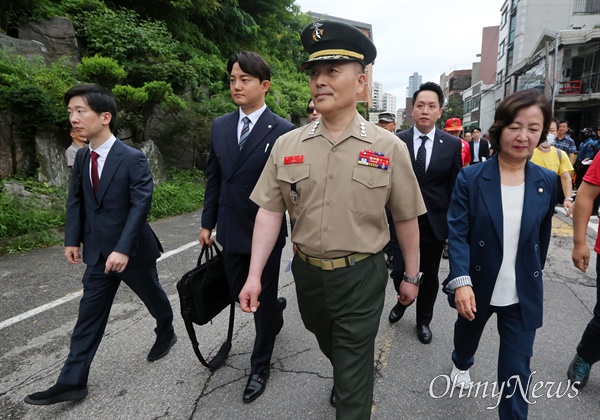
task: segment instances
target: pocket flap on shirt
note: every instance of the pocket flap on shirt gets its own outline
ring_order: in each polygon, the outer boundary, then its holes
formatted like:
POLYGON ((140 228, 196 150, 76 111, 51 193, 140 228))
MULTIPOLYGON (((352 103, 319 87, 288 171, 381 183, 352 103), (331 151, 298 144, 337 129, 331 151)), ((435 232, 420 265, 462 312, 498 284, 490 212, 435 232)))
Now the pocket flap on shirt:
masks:
POLYGON ((310 164, 294 164, 292 165, 286 165, 278 166, 277 175, 277 179, 289 183, 296 183, 300 181, 309 177, 310 169, 310 164))
POLYGON ((358 182, 369 188, 374 188, 383 187, 388 185, 390 181, 389 172, 386 170, 364 166, 355 166, 353 173, 353 180, 358 182))

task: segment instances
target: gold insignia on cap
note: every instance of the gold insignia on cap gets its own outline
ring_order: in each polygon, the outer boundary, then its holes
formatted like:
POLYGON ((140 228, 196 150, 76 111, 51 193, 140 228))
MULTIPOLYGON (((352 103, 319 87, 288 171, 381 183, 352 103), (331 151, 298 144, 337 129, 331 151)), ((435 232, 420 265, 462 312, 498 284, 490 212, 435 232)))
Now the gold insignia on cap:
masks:
POLYGON ((324 32, 324 30, 319 28, 324 25, 318 22, 314 22, 311 28, 312 29, 314 30, 313 35, 312 37, 314 41, 319 41, 324 32))

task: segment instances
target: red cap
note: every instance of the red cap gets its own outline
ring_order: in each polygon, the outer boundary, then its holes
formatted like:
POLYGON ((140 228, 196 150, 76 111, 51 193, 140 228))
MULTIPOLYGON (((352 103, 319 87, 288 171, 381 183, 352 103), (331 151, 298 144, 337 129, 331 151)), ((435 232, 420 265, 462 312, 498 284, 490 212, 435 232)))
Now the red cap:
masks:
POLYGON ((450 118, 446 121, 445 126, 445 131, 460 131, 463 129, 461 120, 458 118, 450 118))

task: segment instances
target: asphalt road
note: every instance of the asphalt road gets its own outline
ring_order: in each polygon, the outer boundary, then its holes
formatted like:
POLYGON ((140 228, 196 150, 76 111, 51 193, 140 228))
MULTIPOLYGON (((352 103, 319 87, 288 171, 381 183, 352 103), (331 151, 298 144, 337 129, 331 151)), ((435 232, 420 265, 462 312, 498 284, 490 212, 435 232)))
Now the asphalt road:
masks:
MULTIPOLYGON (((24 396, 54 384, 68 352, 69 336, 76 319, 83 266, 71 266, 64 259, 61 246, 0 257, 0 419, 287 419, 333 419, 336 411, 327 403, 332 383, 331 366, 319 350, 314 337, 304 329, 298 312, 292 275, 283 271, 292 255, 289 243, 284 251, 279 295, 288 298, 284 327, 277 339, 272 360, 272 373, 265 393, 252 404, 243 404, 241 396, 247 379, 254 332, 252 317, 237 310, 233 349, 225 364, 212 374, 196 360, 179 313, 179 304, 175 284, 182 274, 194 266, 199 250, 196 240, 200 225, 200 212, 152 223, 166 251, 179 250, 158 261, 159 276, 176 312, 175 325, 179 340, 168 356, 154 363, 146 362, 146 355, 154 340, 153 321, 137 297, 126 286, 120 287, 105 336, 93 363, 89 380, 89 395, 84 400, 44 407, 29 406, 23 402, 24 396), (42 307, 54 301, 55 307, 42 307), (38 314, 29 312, 41 307, 38 314)), ((373 419, 497 419, 496 398, 490 392, 495 379, 498 341, 494 318, 487 324, 471 375, 473 380, 490 383, 487 394, 461 396, 448 390, 446 375, 450 374, 453 326, 456 315, 440 292, 432 325, 434 339, 430 345, 422 345, 416 337, 414 306, 408 309, 403 320, 394 326, 388 323, 387 316, 396 299, 390 281, 376 345, 376 370, 373 419)), ((595 269, 584 275, 571 266, 571 222, 559 214, 556 218, 545 276, 545 303, 544 326, 538 331, 532 361, 533 383, 542 383, 530 403, 530 419, 595 419, 600 414, 600 367, 594 367, 588 385, 576 395, 567 389, 566 371, 582 332, 590 318, 595 300, 595 269)), ((216 352, 226 335, 228 311, 224 311, 212 324, 197 328, 201 349, 210 355, 216 352)), ((447 276, 447 262, 442 261, 440 280, 447 276)), ((596 234, 590 230, 589 243, 592 248, 596 234)), ((595 255, 589 267, 595 267, 595 255)))

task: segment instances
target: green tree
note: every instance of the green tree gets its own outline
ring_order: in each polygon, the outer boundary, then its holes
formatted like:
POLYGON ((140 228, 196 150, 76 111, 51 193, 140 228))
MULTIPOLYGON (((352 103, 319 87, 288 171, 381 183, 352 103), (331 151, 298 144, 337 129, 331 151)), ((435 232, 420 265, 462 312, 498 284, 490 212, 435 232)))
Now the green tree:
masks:
POLYGON ((450 118, 458 118, 463 119, 463 110, 464 106, 461 94, 456 94, 448 97, 444 106, 442 117, 438 122, 438 126, 442 128, 446 120, 450 118))

